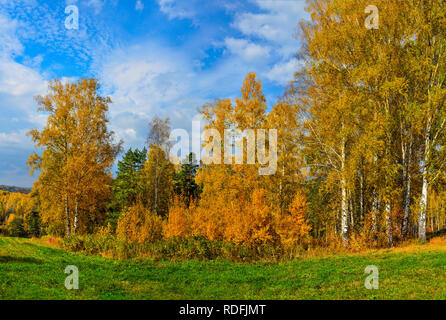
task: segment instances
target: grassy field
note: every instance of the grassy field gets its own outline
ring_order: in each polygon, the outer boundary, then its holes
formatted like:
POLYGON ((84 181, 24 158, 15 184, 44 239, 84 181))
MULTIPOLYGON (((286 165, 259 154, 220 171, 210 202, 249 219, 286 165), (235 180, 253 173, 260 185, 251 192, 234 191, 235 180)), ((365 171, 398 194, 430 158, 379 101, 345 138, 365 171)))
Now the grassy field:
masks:
POLYGON ((241 264, 224 261, 201 262, 197 261, 171 262, 119 261, 101 257, 70 253, 43 244, 35 240, 0 237, 0 299, 202 299, 446 299, 446 240, 440 240, 424 245, 413 245, 409 247, 389 250, 384 250, 361 254, 317 257, 276 264, 257 263, 253 264, 241 264), (67 265, 76 265, 79 270, 80 290, 65 290, 64 283, 66 275, 64 271, 67 265), (367 276, 364 272, 366 265, 376 265, 379 269, 379 290, 368 290, 364 288, 364 281, 367 276))

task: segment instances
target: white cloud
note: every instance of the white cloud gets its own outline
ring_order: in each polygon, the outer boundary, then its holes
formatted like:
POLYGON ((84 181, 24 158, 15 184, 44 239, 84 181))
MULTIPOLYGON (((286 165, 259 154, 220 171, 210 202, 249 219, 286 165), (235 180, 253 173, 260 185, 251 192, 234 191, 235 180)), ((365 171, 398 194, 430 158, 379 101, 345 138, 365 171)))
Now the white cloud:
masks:
POLYGON ((186 122, 188 111, 197 109, 203 101, 193 98, 188 101, 184 98, 192 95, 194 80, 194 74, 187 57, 180 53, 151 44, 146 44, 122 49, 116 49, 104 62, 99 72, 99 76, 102 80, 104 91, 111 96, 113 103, 110 107, 111 125, 118 137, 125 140, 126 144, 133 145, 140 145, 144 143, 148 121, 152 116, 157 115, 164 117, 170 117, 174 126, 182 125, 186 122))
POLYGON ((157 0, 160 8, 160 11, 167 15, 170 20, 173 19, 178 18, 182 19, 194 17, 195 13, 194 7, 192 1, 188 1, 166 0, 157 0))
POLYGON ((19 23, 15 20, 9 20, 5 15, 0 15, 0 58, 12 55, 17 55, 22 53, 23 47, 16 35, 16 29, 19 23))
POLYGON ((22 135, 21 135, 17 133, 8 133, 0 132, 0 147, 4 147, 9 146, 12 144, 19 144, 21 141, 22 135))
POLYGON ((297 42, 294 38, 300 19, 306 16, 305 7, 305 1, 291 1, 269 0, 256 0, 258 7, 264 11, 261 13, 255 13, 247 12, 239 14, 232 25, 247 36, 257 37, 271 42, 280 47, 280 50, 283 55, 288 55, 297 51, 297 42))
POLYGON ((240 56, 246 61, 250 61, 260 59, 264 59, 268 57, 270 52, 270 48, 268 47, 259 45, 251 42, 245 39, 237 39, 229 37, 225 39, 225 44, 228 49, 235 54, 240 56))
POLYGON ((0 14, 0 48, 2 48, 0 56, 0 93, 2 101, 0 108, 6 111, 12 111, 20 110, 24 118, 33 118, 29 115, 35 114, 35 108, 33 98, 35 95, 44 93, 46 89, 47 84, 44 77, 37 69, 42 61, 42 56, 31 57, 23 56, 22 57, 23 47, 17 35, 17 31, 19 24, 14 20, 10 19, 6 16, 0 14), (13 58, 21 55, 25 64, 18 63, 13 58))
POLYGON ((135 113, 145 114, 152 102, 165 103, 179 98, 188 85, 184 79, 189 72, 187 67, 180 62, 185 59, 181 55, 153 45, 146 46, 136 46, 123 50, 119 49, 113 52, 103 64, 101 78, 104 82, 106 88, 113 91, 113 96, 118 99, 123 103, 132 104, 131 110, 135 113))
POLYGON ((298 70, 299 63, 297 59, 292 59, 287 62, 280 62, 276 64, 265 74, 268 79, 272 81, 274 81, 282 85, 286 85, 293 77, 294 73, 298 70))
POLYGON ((38 115, 33 97, 38 94, 43 94, 46 89, 45 77, 39 70, 42 60, 42 56, 29 57, 23 55, 23 46, 17 34, 22 24, 4 15, 0 15, 0 108, 2 124, 0 135, 0 183, 30 186, 35 179, 26 174, 26 159, 33 149, 33 145, 31 141, 26 135, 30 128, 35 126, 41 127, 43 115, 38 115), (21 57, 23 64, 14 60, 21 57))
POLYGON ((106 0, 87 0, 89 1, 85 4, 89 7, 93 8, 95 13, 96 14, 100 13, 104 5, 105 1, 106 0))
POLYGON ((4 132, 0 132, 0 148, 12 147, 15 148, 31 148, 32 146, 30 140, 26 135, 26 134, 28 130, 19 130, 21 131, 17 131, 8 133, 4 132))
MULTIPOLYGON (((235 19, 231 26, 240 31, 245 37, 245 43, 267 50, 270 57, 268 61, 267 66, 259 69, 261 76, 280 85, 286 85, 289 81, 293 79, 293 73, 298 69, 298 62, 293 56, 299 49, 299 42, 294 38, 298 27, 299 21, 303 18, 307 17, 305 10, 305 1, 271 0, 252 0, 262 12, 257 13, 249 12, 235 13, 235 19)), ((242 41, 237 46, 230 42, 225 43, 229 49, 243 51, 242 41)), ((245 55, 246 60, 251 60, 245 55)), ((255 49, 250 52, 256 52, 255 49)))
MULTIPOLYGON (((102 80, 104 94, 111 96, 113 103, 110 107, 110 126, 119 139, 124 139, 126 148, 130 146, 139 147, 143 145, 147 131, 147 124, 154 115, 162 117, 170 117, 172 128, 179 128, 190 130, 192 118, 197 114, 197 109, 202 107, 206 103, 217 98, 233 98, 239 91, 245 74, 252 70, 246 62, 238 56, 223 59, 210 69, 202 70, 194 65, 195 58, 194 53, 162 46, 152 42, 115 50, 106 58, 102 60, 102 64, 96 76, 102 80)), ((258 54, 251 53, 254 57, 258 54)))
POLYGON ((3 93, 15 96, 33 95, 44 92, 46 87, 46 83, 40 74, 34 70, 21 64, 17 63, 11 59, 2 59, 0 62, 0 92, 3 93))
POLYGON ((37 56, 33 58, 27 57, 23 59, 27 65, 16 62, 13 57, 22 55, 23 47, 17 35, 17 29, 19 25, 15 20, 10 19, 4 15, 0 15, 0 48, 2 48, 0 58, 0 91, 3 101, 2 106, 12 110, 21 110, 29 114, 31 110, 30 106, 33 101, 33 96, 44 93, 47 85, 43 75, 34 67, 39 67, 42 60, 42 56, 37 56), (31 101, 27 103, 24 101, 31 101))
MULTIPOLYGON (((124 39, 118 46, 110 22, 91 14, 107 10, 106 5, 113 4, 116 0, 64 0, 68 3, 75 3, 92 8, 82 15, 82 24, 80 30, 68 33, 63 27, 64 16, 50 10, 48 4, 27 0, 30 6, 12 11, 14 1, 7 0, 6 4, 11 15, 23 17, 20 22, 12 20, 0 14, 0 111, 4 108, 12 112, 5 117, 19 119, 9 128, 0 128, 0 143, 2 159, 14 163, 14 152, 11 146, 20 145, 32 150, 32 146, 25 134, 27 126, 40 128, 45 124, 46 116, 37 112, 33 96, 46 90, 48 75, 39 70, 52 52, 72 58, 74 67, 81 74, 94 73, 103 83, 103 94, 112 96, 113 103, 110 107, 110 127, 129 146, 142 147, 147 133, 147 124, 152 116, 171 117, 173 128, 190 129, 191 120, 203 104, 216 98, 233 98, 238 95, 244 77, 248 71, 255 71, 264 79, 283 84, 292 79, 296 61, 292 56, 298 49, 299 44, 293 37, 293 30, 302 15, 303 1, 275 1, 255 0, 261 13, 241 12, 250 6, 243 3, 228 2, 226 14, 234 16, 233 29, 225 25, 222 32, 219 24, 209 24, 210 13, 222 10, 222 3, 196 1, 157 0, 161 11, 170 19, 191 19, 195 26, 200 25, 200 32, 195 39, 182 47, 169 48, 152 42, 132 46, 124 39), (43 56, 23 57, 24 50, 20 38, 24 44, 29 41, 46 48, 43 56), (224 48, 228 54, 204 60, 211 43, 216 43, 215 47, 224 48)), ((143 10, 144 4, 142 0, 136 0, 135 10, 143 10)), ((64 75, 62 69, 52 71, 59 76, 64 75)), ((77 78, 68 78, 64 81, 73 81, 77 78)))

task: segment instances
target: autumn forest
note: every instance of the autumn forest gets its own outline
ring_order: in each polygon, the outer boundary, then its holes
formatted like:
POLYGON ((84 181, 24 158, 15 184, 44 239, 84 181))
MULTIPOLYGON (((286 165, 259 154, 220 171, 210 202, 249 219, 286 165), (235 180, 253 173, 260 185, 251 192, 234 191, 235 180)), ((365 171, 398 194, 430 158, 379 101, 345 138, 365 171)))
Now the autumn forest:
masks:
MULTIPOLYGON (((223 151, 212 154, 222 160, 204 164, 192 152, 178 163, 170 161, 172 127, 169 118, 154 116, 147 126, 146 144, 134 149, 123 150, 123 142, 117 140, 109 125, 108 114, 111 98, 102 95, 100 79, 84 78, 74 82, 50 81, 47 94, 35 99, 40 112, 48 117, 44 128, 27 132, 36 149, 27 162, 30 173, 38 177, 30 194, 0 192, 0 230, 4 235, 22 237, 60 237, 65 249, 123 258, 145 256, 168 258, 222 257, 238 261, 265 259, 292 259, 314 249, 358 251, 365 249, 394 247, 410 241, 427 242, 431 236, 441 234, 446 227, 446 2, 433 0, 373 1, 379 9, 379 27, 373 28, 364 27, 366 0, 312 0, 307 2, 311 20, 301 22, 295 36, 301 40, 302 48, 296 48, 296 56, 301 63, 283 94, 275 101, 267 101, 262 90, 262 79, 253 71, 246 75, 237 98, 218 97, 204 106, 197 106, 207 128, 224 136, 225 131, 257 129, 277 130, 277 141, 266 141, 277 145, 277 170, 271 175, 259 175, 260 163, 225 161, 223 151)), ((248 143, 245 136, 241 150, 244 160, 248 158, 248 143)))

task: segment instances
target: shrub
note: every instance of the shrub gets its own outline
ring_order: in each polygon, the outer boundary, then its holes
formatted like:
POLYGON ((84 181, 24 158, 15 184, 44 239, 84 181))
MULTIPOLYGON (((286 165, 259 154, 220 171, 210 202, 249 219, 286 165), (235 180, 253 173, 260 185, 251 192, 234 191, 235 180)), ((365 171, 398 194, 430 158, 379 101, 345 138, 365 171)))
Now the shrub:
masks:
POLYGON ((152 213, 141 204, 137 204, 128 208, 124 211, 119 219, 116 233, 119 238, 134 241, 140 243, 153 242, 162 239, 164 224, 162 217, 152 213))
POLYGON ((240 207, 231 209, 223 212, 225 221, 224 240, 228 242, 232 242, 246 246, 258 250, 264 246, 274 245, 277 239, 277 235, 274 229, 273 218, 271 211, 265 200, 265 191, 262 189, 257 189, 253 192, 251 200, 246 202, 240 207))
POLYGON ((11 215, 9 219, 8 218, 7 231, 9 236, 14 237, 22 237, 26 236, 26 233, 24 229, 24 223, 22 218, 11 215))
POLYGON ((64 223, 62 222, 58 222, 52 221, 47 223, 43 229, 44 232, 42 233, 56 237, 64 237, 66 232, 66 227, 64 223))
POLYGON ((76 235, 64 238, 62 242, 62 247, 69 251, 76 252, 82 252, 88 254, 100 254, 119 259, 146 258, 154 260, 207 260, 224 259, 239 262, 248 262, 258 260, 273 260, 278 258, 273 246, 268 246, 262 247, 261 249, 253 248, 238 244, 220 241, 212 241, 200 236, 188 237, 175 237, 148 243, 140 243, 133 241, 120 238, 116 236, 100 234, 88 235, 76 235))
POLYGON ((180 237, 186 237, 191 235, 192 227, 193 227, 191 218, 189 212, 193 210, 192 206, 189 210, 181 201, 175 200, 174 204, 170 207, 167 223, 165 227, 164 233, 167 238, 180 237))
POLYGON ((38 213, 39 212, 32 211, 26 214, 25 213, 24 224, 24 228, 26 232, 29 236, 36 237, 40 237, 41 235, 41 219, 38 213))
POLYGON ((224 213, 226 212, 224 208, 217 208, 213 210, 211 209, 201 207, 197 207, 193 212, 193 214, 191 214, 192 226, 191 234, 193 235, 202 236, 210 240, 222 240, 223 238, 225 226, 226 226, 224 217, 228 216, 224 213))
POLYGON ((62 246, 66 249, 70 251, 77 252, 81 251, 84 249, 84 245, 82 237, 74 235, 63 238, 63 241, 62 246))
POLYGON ((95 234, 89 234, 85 235, 74 235, 63 238, 62 246, 67 250, 74 252, 83 252, 89 254, 104 254, 113 255, 117 242, 117 238, 111 235, 95 234))

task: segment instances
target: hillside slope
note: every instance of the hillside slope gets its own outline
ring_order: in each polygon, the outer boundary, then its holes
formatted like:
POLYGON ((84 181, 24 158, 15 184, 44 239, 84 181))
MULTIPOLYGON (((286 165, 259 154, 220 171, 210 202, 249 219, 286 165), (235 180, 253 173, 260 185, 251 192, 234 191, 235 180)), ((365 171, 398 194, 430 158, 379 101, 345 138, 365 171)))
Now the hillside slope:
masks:
POLYGON ((101 257, 68 253, 63 250, 39 244, 40 242, 33 240, 0 237, 0 299, 446 299, 446 242, 442 241, 422 246, 380 251, 376 253, 311 258, 278 264, 240 264, 222 261, 200 262, 196 261, 180 262, 161 262, 119 261, 101 257), (367 276, 364 272, 366 265, 376 265, 379 269, 379 290, 368 290, 364 288, 364 281, 367 276), (64 286, 66 275, 64 271, 67 265, 76 265, 79 270, 79 290, 66 290, 64 286))
POLYGON ((6 191, 12 193, 20 193, 27 194, 31 192, 31 188, 25 188, 13 186, 0 185, 0 191, 6 191))

